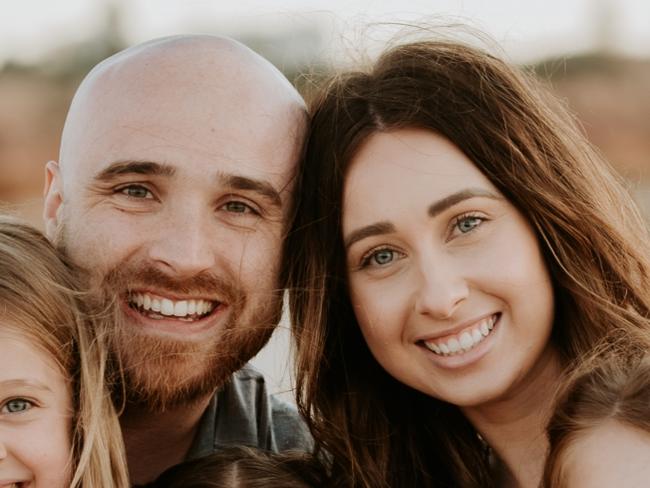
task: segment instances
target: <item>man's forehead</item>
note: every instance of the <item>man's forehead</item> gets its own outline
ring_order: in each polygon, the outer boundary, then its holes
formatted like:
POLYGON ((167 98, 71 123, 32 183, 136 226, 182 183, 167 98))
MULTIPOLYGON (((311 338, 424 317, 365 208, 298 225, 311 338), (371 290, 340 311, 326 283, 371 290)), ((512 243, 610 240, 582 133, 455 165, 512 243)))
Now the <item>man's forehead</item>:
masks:
POLYGON ((178 180, 185 180, 192 184, 198 181, 208 186, 221 187, 226 187, 243 190, 253 190, 279 205, 282 199, 281 194, 287 190, 287 174, 275 174, 269 171, 261 171, 256 167, 248 167, 241 165, 226 167, 217 164, 212 166, 196 168, 191 165, 181 163, 148 161, 149 160, 118 160, 120 161, 107 162, 99 167, 92 176, 92 181, 96 183, 109 183, 127 177, 154 177, 171 181, 178 180))
POLYGON ((195 83, 205 82, 212 85, 221 85, 234 89, 244 86, 250 89, 257 87, 266 90, 284 92, 284 97, 292 98, 301 105, 302 100, 285 77, 269 62, 242 44, 231 39, 212 36, 177 36, 155 40, 129 48, 108 58, 96 66, 89 74, 80 87, 79 93, 93 89, 98 85, 103 89, 112 84, 121 85, 131 82, 137 87, 150 84, 176 86, 186 80, 190 80, 195 83))
POLYGON ((182 161, 195 158, 219 161, 239 161, 244 164, 259 160, 262 153, 268 156, 271 171, 280 171, 289 158, 295 164, 295 150, 301 143, 305 124, 304 105, 295 91, 273 67, 243 46, 210 38, 207 42, 202 38, 189 41, 183 39, 118 55, 96 68, 82 85, 71 107, 62 139, 61 166, 97 163, 100 155, 102 160, 141 159, 182 161))

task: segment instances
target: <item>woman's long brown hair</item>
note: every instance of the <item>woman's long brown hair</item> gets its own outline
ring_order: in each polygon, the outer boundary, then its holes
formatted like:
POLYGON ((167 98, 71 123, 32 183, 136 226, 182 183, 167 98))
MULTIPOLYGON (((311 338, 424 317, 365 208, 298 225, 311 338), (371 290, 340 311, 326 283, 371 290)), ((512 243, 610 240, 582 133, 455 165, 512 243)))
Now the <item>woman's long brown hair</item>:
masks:
POLYGON ((405 128, 423 128, 442 135, 455 144, 528 219, 534 227, 554 283, 556 312, 552 339, 566 361, 581 355, 606 334, 649 328, 650 295, 648 234, 643 220, 615 173, 593 150, 566 111, 523 73, 485 51, 454 42, 423 41, 389 48, 369 70, 338 75, 327 83, 312 103, 311 133, 298 180, 298 207, 292 230, 285 244, 292 319, 297 345, 297 389, 299 410, 307 417, 318 448, 329 453, 333 478, 353 487, 430 487, 437 486, 488 487, 492 485, 486 447, 456 407, 421 394, 391 378, 374 360, 362 337, 349 300, 341 228, 342 191, 348 165, 365 140, 374 133, 405 128))

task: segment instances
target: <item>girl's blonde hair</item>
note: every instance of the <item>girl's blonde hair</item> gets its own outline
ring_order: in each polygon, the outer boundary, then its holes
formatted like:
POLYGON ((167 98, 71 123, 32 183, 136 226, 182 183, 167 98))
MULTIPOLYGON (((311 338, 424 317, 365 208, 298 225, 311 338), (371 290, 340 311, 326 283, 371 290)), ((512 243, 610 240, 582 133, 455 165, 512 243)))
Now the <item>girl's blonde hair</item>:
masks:
POLYGON ((0 315, 3 325, 14 329, 48 354, 69 378, 72 388, 75 413, 73 423, 71 460, 74 470, 70 486, 87 488, 124 487, 129 486, 120 427, 107 387, 105 378, 107 358, 100 330, 100 321, 88 313, 78 276, 72 265, 58 252, 40 232, 7 216, 0 216, 0 315))

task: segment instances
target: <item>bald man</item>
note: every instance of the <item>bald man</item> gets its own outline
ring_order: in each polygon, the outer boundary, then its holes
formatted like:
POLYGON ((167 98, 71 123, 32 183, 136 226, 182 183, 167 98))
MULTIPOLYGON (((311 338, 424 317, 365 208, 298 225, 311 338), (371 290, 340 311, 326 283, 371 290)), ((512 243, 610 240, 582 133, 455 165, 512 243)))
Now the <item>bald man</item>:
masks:
POLYGON ((118 299, 120 313, 111 330, 114 355, 123 363, 127 406, 121 419, 132 482, 147 483, 169 466, 235 443, 275 450, 307 447, 305 432, 294 410, 266 395, 263 377, 244 364, 265 345, 280 317, 283 289, 279 278, 283 239, 292 210, 294 170, 301 155, 307 117, 302 99, 280 72, 246 47, 232 40, 207 36, 159 39, 118 53, 96 66, 81 84, 73 100, 63 131, 59 161, 46 164, 45 228, 48 235, 80 266, 89 271, 92 283, 118 299))

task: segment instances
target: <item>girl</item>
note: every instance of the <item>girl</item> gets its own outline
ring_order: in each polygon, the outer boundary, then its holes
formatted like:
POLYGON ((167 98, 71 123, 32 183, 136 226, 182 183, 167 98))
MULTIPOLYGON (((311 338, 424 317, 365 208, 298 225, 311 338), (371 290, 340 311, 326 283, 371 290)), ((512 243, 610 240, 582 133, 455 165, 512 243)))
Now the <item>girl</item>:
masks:
POLYGON ((127 487, 128 483, 119 424, 104 381, 106 357, 94 322, 83 312, 82 296, 70 266, 38 231, 5 217, 0 217, 0 486, 23 488, 51 488, 78 487, 88 488, 127 487))
POLYGON ((646 487, 650 478, 650 358, 646 350, 634 355, 635 345, 628 345, 622 348, 618 345, 610 348, 608 354, 599 353, 580 365, 569 377, 560 392, 556 409, 549 423, 548 430, 550 449, 544 476, 544 486, 551 488, 600 488, 622 486, 627 488, 646 487))
POLYGON ((312 103, 311 133, 298 185, 299 201, 293 227, 286 244, 292 316, 298 346, 297 379, 298 406, 308 419, 318 447, 330 454, 333 479, 357 487, 444 487, 537 486, 541 479, 547 445, 545 432, 554 386, 564 367, 609 333, 649 328, 650 289, 647 229, 619 179, 591 148, 568 115, 520 71, 484 51, 455 42, 422 41, 388 49, 371 68, 335 76, 312 103))

